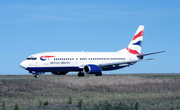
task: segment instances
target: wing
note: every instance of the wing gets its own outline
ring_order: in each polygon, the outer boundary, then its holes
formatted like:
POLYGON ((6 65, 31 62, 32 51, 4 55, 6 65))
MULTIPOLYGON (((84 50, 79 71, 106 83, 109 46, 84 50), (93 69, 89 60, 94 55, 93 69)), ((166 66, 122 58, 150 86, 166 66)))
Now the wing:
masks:
POLYGON ((152 60, 156 60, 153 58, 149 58, 151 59, 144 59, 140 60, 142 59, 138 60, 134 60, 122 62, 110 63, 102 64, 98 65, 102 68, 110 67, 113 66, 111 67, 120 66, 127 66, 135 64, 136 62, 143 61, 152 60))

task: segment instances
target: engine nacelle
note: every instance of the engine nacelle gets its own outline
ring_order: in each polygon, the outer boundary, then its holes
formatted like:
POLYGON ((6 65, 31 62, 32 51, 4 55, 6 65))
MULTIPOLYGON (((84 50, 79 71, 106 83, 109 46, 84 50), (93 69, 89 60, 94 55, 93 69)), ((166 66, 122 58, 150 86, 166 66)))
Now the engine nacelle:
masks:
POLYGON ((95 65, 86 65, 85 67, 84 65, 83 72, 86 74, 103 74, 101 72, 101 68, 99 66, 95 65))
POLYGON ((52 72, 53 75, 65 75, 69 72, 52 72))

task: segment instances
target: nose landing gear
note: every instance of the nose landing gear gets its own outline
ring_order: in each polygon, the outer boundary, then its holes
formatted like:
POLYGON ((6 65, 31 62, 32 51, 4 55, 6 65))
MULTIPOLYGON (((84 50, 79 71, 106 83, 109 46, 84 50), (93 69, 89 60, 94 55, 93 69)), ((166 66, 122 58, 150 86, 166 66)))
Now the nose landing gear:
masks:
POLYGON ((32 71, 30 71, 28 72, 34 74, 34 77, 37 78, 39 77, 40 72, 32 71))
POLYGON ((34 77, 37 78, 40 76, 37 74, 35 74, 34 77))

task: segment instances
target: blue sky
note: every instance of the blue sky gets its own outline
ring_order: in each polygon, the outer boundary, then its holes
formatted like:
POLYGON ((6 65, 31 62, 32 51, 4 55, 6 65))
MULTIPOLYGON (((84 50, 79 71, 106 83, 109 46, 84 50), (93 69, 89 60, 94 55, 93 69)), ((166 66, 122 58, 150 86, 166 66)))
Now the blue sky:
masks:
POLYGON ((1 61, 0 65, 1 69, 0 74, 29 74, 26 70, 22 69, 18 64, 31 54, 42 52, 57 51, 72 51, 79 52, 83 50, 87 52, 114 52, 122 49, 128 46, 128 45, 139 25, 145 25, 144 37, 142 47, 142 53, 154 52, 164 50, 168 50, 168 52, 145 57, 146 58, 155 58, 157 60, 140 62, 133 66, 115 71, 107 72, 110 73, 179 73, 179 63, 180 61, 178 44, 180 40, 179 34, 180 26, 180 1, 176 0, 163 0, 165 1, 155 0, 147 1, 141 0, 135 1, 105 0, 101 1, 93 0, 89 1, 69 0, 65 1, 53 0, 36 0, 26 1, 22 0, 14 1, 15 0, 10 1, 0 0, 0 38, 1 61))

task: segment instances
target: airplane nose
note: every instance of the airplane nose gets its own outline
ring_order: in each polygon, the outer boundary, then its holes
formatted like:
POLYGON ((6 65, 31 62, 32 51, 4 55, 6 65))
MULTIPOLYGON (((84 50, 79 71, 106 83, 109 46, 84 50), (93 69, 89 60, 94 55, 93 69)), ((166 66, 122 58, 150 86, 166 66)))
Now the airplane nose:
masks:
POLYGON ((25 69, 27 68, 27 63, 28 62, 24 61, 20 63, 20 66, 25 69))

